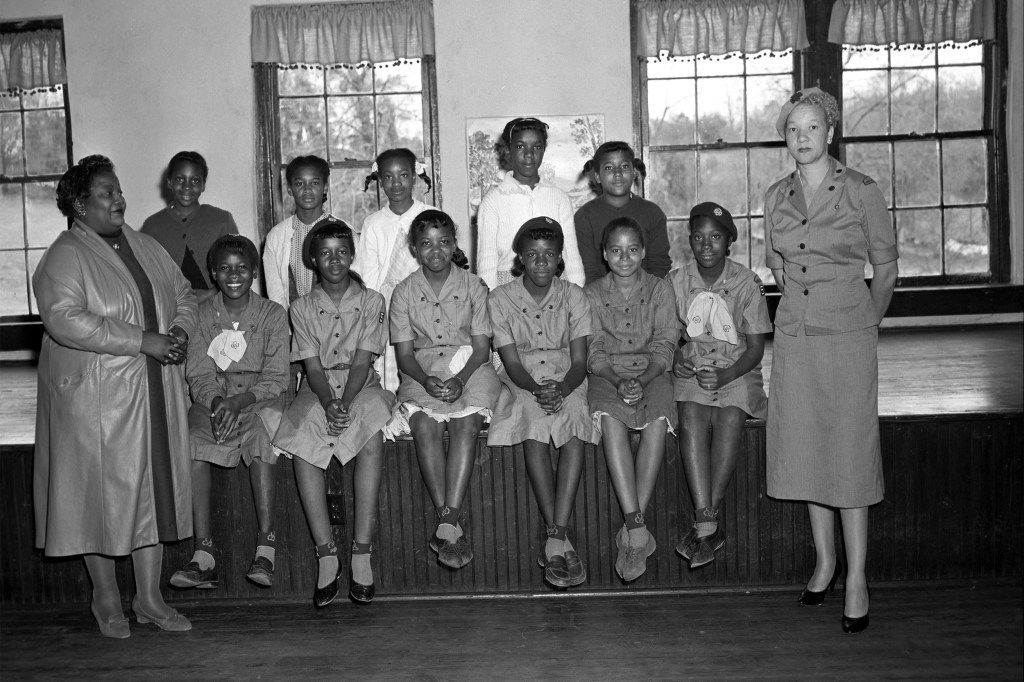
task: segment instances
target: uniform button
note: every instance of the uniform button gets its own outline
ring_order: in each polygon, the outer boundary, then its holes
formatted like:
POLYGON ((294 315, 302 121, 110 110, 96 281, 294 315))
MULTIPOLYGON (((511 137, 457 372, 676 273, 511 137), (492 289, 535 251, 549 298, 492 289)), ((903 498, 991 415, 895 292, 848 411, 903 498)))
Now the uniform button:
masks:
POLYGON ((458 300, 459 298, 459 296, 458 295, 454 295, 453 299, 458 300))
POLYGON ((802 272, 806 272, 807 269, 806 266, 803 266, 801 269, 802 272))
POLYGON ((800 243, 799 246, 800 249, 804 249, 806 248, 804 243, 800 243))
POLYGON ((435 321, 436 323, 440 323, 441 321, 440 319, 436 319, 435 321))
POLYGON ((437 339, 442 339, 442 335, 437 335, 437 339))
POLYGON ((340 333, 335 333, 335 338, 340 338, 340 333))
POLYGON ((713 361, 712 363, 713 365, 717 365, 717 361, 713 361))
POLYGON ((808 294, 809 296, 809 292, 806 288, 804 291, 803 289, 803 295, 807 296, 808 294))
POLYGON ((840 207, 837 203, 834 207, 835 210, 838 210, 840 207))
POLYGON ((630 323, 625 323, 627 324, 624 326, 629 327, 632 325, 630 323))
POLYGON ((332 448, 334 447, 334 443, 328 443, 328 446, 332 448))
POLYGON ((434 305, 434 307, 439 307, 439 303, 435 302, 434 305))
POLYGON ((637 366, 638 364, 637 362, 633 362, 633 366, 637 366))
POLYGON ((829 191, 833 191, 835 190, 835 186, 833 185, 828 187, 829 191))
POLYGON ((442 350, 440 353, 439 351, 439 356, 444 356, 444 352, 442 350))
POLYGON ((713 397, 712 400, 713 401, 717 401, 717 397, 713 397))
POLYGON ((804 218, 801 222, 801 225, 805 225, 807 224, 807 220, 805 219, 804 218))
POLYGON ((541 359, 540 364, 545 364, 546 361, 542 360, 541 359))
POLYGON ((235 386, 238 388, 242 388, 242 384, 240 383, 235 386))
POLYGON ((790 190, 789 195, 789 196, 793 196, 795 194, 795 190, 790 190))
POLYGON ((340 319, 340 316, 335 314, 334 319, 340 319))
POLYGON ((536 319, 540 319, 540 315, 536 315, 535 317, 536 319))
POLYGON ((632 340, 628 340, 628 343, 631 344, 634 342, 632 340))
POLYGON ((625 313, 629 313, 630 312, 629 308, 626 308, 625 311, 625 313))
POLYGON ((334 353, 333 354, 337 355, 338 353, 338 351, 336 350, 332 352, 334 353))
POLYGON ((538 331, 537 333, 538 335, 542 335, 543 333, 542 331, 538 331))

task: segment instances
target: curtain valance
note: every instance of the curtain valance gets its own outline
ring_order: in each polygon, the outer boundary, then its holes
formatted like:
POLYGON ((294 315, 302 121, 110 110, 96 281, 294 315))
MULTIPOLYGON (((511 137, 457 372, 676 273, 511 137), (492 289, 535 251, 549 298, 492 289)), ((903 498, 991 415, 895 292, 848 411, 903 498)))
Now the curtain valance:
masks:
POLYGON ((640 0, 637 5, 637 53, 639 57, 718 55, 736 52, 757 53, 765 50, 780 51, 808 48, 803 0, 640 0))
POLYGON ((916 45, 933 44, 951 41, 966 42, 977 40, 991 40, 995 38, 995 0, 836 0, 832 11, 829 33, 829 42, 850 45, 916 45))
POLYGON ((67 83, 62 31, 58 29, 42 29, 44 30, 0 33, 0 92, 29 92, 34 90, 50 88, 67 83))
POLYGON ((338 65, 343 64, 352 65, 370 62, 393 62, 403 59, 414 59, 434 54, 433 12, 431 3, 421 0, 402 0, 391 2, 335 3, 296 5, 255 6, 252 10, 251 50, 253 63, 338 65))

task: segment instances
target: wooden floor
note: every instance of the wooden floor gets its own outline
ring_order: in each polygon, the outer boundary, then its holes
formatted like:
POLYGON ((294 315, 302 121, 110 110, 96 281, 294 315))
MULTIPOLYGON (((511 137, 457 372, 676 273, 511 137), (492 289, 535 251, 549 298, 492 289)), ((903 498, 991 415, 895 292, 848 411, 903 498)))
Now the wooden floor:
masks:
POLYGON ((102 639, 85 606, 2 608, 0 674, 4 679, 109 678, 160 680, 250 679, 527 680, 832 679, 1019 680, 1024 676, 1021 584, 965 583, 874 585, 871 628, 858 635, 844 635, 839 628, 842 594, 831 595, 822 608, 798 608, 793 590, 672 593, 668 594, 424 600, 382 599, 365 608, 340 600, 320 612, 305 601, 248 603, 238 600, 178 604, 195 625, 191 633, 167 633, 133 622, 129 641, 102 639))
MULTIPOLYGON (((971 413, 1020 412, 1024 407, 1024 326, 1014 324, 980 328, 933 330, 883 330, 880 335, 879 352, 879 412, 881 417, 893 417, 971 413)), ((0 446, 33 444, 34 440, 36 393, 36 368, 33 364, 0 365, 0 446)), ((766 348, 763 364, 766 387, 770 391, 772 351, 770 341, 766 348)))

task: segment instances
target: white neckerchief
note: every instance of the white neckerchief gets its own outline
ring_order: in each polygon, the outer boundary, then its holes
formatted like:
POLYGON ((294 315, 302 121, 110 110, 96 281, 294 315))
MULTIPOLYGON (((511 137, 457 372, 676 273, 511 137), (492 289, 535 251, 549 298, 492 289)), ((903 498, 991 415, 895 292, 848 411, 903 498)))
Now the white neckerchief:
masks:
POLYGON ((709 291, 703 291, 692 301, 687 311, 686 318, 687 325, 686 332, 692 339, 707 333, 717 339, 734 345, 738 344, 738 336, 735 329, 735 325, 727 306, 723 299, 719 295, 709 291))
POLYGON ((244 337, 244 331, 237 331, 238 323, 233 323, 234 330, 224 329, 212 340, 206 354, 214 360, 219 369, 225 372, 232 362, 238 362, 243 357, 247 347, 247 343, 244 337))

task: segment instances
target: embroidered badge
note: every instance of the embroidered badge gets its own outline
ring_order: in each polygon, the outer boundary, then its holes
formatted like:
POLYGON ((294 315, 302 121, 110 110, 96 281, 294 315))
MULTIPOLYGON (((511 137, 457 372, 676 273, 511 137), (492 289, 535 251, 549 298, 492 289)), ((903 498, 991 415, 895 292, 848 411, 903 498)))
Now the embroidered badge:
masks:
POLYGON ((762 280, 756 274, 754 277, 754 282, 758 285, 761 297, 765 297, 765 289, 762 280))
POLYGON ((875 184, 875 181, 871 178, 866 176, 863 180, 863 184, 866 185, 875 184))
POLYGON ((721 216, 722 214, 722 209, 718 208, 715 208, 713 212, 714 212, 715 216, 721 216))

